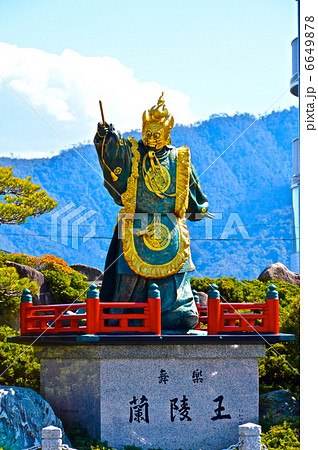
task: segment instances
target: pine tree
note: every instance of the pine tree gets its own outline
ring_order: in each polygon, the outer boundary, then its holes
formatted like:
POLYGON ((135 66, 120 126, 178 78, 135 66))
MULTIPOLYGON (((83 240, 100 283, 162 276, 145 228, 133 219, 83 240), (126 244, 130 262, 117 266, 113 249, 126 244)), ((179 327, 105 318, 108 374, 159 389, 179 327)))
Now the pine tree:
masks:
POLYGON ((41 189, 41 186, 35 184, 30 181, 31 177, 24 179, 13 176, 12 166, 11 168, 0 167, 0 197, 0 220, 0 224, 20 224, 26 222, 28 217, 34 217, 50 211, 56 207, 57 203, 47 195, 45 191, 41 189))

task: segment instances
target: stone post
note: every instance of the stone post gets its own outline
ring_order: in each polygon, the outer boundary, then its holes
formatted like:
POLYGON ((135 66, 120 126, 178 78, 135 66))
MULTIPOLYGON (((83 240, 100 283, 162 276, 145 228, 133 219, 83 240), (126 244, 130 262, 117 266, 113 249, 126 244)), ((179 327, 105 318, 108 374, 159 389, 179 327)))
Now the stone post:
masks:
POLYGON ((62 450, 62 432, 60 428, 53 426, 49 426, 42 429, 42 450, 62 450))
POLYGON ((240 425, 239 428, 239 433, 240 439, 242 443, 240 449, 241 450, 261 450, 261 426, 253 423, 245 423, 247 424, 240 425))

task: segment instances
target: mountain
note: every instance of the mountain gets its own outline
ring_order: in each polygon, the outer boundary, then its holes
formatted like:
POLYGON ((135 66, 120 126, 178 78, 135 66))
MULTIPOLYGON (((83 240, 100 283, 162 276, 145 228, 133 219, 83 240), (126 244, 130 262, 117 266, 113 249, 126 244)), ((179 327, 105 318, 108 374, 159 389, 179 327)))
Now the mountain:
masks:
MULTIPOLYGON (((248 113, 231 116, 223 115, 212 115, 208 120, 188 126, 175 125, 171 135, 174 146, 188 145, 191 149, 192 161, 200 178, 201 185, 209 199, 210 209, 216 216, 213 221, 208 219, 195 223, 189 223, 193 259, 197 269, 196 276, 235 276, 240 279, 257 277, 266 266, 278 261, 288 266, 293 245, 292 206, 290 183, 292 172, 292 140, 298 136, 298 109, 293 107, 288 110, 274 112, 258 119, 248 113)), ((33 219, 28 219, 27 223, 19 226, 2 225, 0 229, 0 248, 10 252, 25 252, 33 255, 54 254, 65 259, 69 264, 80 263, 103 268, 119 207, 115 205, 103 185, 102 174, 93 144, 78 145, 51 158, 27 159, 0 157, 0 166, 13 167, 15 176, 23 178, 31 176, 33 182, 40 184, 60 205, 53 212, 33 219)), ((140 138, 140 132, 132 131, 125 134, 140 138)), ((18 142, 20 149, 24 142, 18 142)))

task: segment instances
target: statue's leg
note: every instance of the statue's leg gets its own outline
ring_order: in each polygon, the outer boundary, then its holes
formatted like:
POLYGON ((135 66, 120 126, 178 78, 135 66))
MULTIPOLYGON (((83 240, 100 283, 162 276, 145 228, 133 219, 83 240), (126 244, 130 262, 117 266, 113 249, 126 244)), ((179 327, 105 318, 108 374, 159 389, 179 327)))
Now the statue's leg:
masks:
MULTIPOLYGON (((113 301, 118 302, 128 302, 130 301, 135 302, 138 297, 138 291, 141 291, 140 280, 140 276, 136 274, 127 274, 121 273, 123 274, 117 274, 116 281, 116 285, 114 294, 113 301)), ((141 300, 138 301, 141 302, 141 300)))
POLYGON ((198 324, 198 314, 191 289, 189 272, 181 273, 162 279, 155 280, 159 287, 161 295, 161 305, 162 329, 168 330, 181 329, 192 329, 198 324))
MULTIPOLYGON (((115 302, 137 302, 142 303, 147 301, 146 279, 138 275, 134 274, 117 274, 115 290, 113 300, 115 302)), ((114 309, 111 309, 111 313, 137 313, 142 312, 142 310, 136 309, 123 309, 118 308, 114 309)), ((141 325, 140 321, 137 321, 133 319, 129 321, 129 326, 137 326, 141 325)), ((118 320, 109 320, 112 326, 118 326, 118 320)))
MULTIPOLYGON (((115 291, 113 301, 118 302, 147 302, 147 292, 149 285, 153 282, 158 284, 161 295, 161 307, 162 329, 167 330, 174 330, 178 329, 187 330, 194 328, 198 322, 198 314, 191 289, 189 272, 185 272, 170 276, 165 278, 153 280, 148 280, 136 274, 117 274, 115 291)), ((137 313, 141 311, 134 309, 115 309, 110 310, 112 312, 121 313, 125 312, 130 313, 137 313)), ((128 321, 130 326, 140 326, 141 322, 133 319, 128 321)), ((110 325, 114 326, 118 326, 118 320, 109 320, 110 325)))

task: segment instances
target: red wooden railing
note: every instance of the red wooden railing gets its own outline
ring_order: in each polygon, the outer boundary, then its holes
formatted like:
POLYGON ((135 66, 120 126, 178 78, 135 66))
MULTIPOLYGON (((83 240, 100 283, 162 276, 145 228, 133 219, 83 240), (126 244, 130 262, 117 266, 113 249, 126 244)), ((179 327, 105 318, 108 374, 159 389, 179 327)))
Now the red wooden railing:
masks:
MULTIPOLYGON (((86 303, 43 305, 33 305, 29 290, 24 291, 21 301, 21 334, 59 333, 70 334, 74 333, 91 334, 117 332, 138 332, 161 335, 161 306, 160 293, 157 285, 152 284, 149 289, 147 302, 143 303, 119 302, 100 302, 99 293, 95 285, 91 285, 88 291, 86 303)), ((200 319, 196 329, 200 329, 200 322, 206 325, 207 335, 215 335, 219 333, 229 332, 233 333, 253 331, 260 333, 279 334, 279 303, 278 294, 274 285, 270 285, 265 303, 221 303, 219 292, 214 284, 209 292, 207 307, 200 306, 196 293, 195 297, 200 319)))
MULTIPOLYGON (((199 314, 199 323, 206 324, 206 329, 209 335, 213 335, 224 332, 239 332, 252 331, 260 333, 268 333, 279 334, 279 303, 278 294, 274 285, 270 285, 265 303, 221 303, 219 292, 216 285, 212 285, 216 287, 209 291, 209 296, 207 302, 207 307, 197 305, 199 314)), ((201 329, 199 324, 196 328, 201 329)))
POLYGON ((148 293, 148 298, 146 303, 133 303, 127 302, 123 303, 105 302, 100 302, 99 293, 94 284, 88 292, 86 303, 63 304, 47 305, 32 305, 32 297, 27 290, 23 293, 21 304, 21 334, 40 334, 45 331, 45 333, 68 333, 66 334, 77 333, 92 334, 114 332, 138 332, 161 335, 161 302, 159 294, 159 290, 151 287, 148 293), (120 311, 129 307, 130 313, 123 313, 120 311), (113 320, 110 326, 108 320, 113 320), (111 309, 111 314, 107 311, 111 309), (121 309, 116 313, 116 309, 121 309))
POLYGON ((276 299, 267 299, 265 303, 221 303, 219 299, 208 299, 208 307, 199 307, 199 312, 200 322, 207 325, 208 334, 217 334, 221 332, 231 332, 256 331, 260 333, 269 332, 279 334, 279 325, 278 316, 275 311, 276 309, 276 299), (256 312, 246 313, 251 310, 256 312), (207 310, 210 313, 207 315, 207 310))

